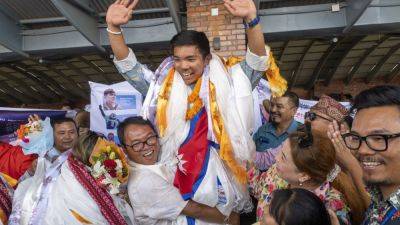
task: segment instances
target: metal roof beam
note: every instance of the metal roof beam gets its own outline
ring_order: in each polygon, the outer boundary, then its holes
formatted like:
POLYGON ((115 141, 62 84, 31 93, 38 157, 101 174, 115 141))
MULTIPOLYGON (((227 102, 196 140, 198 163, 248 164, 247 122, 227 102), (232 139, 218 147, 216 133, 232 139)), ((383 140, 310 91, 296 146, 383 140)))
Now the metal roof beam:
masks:
POLYGON ((98 22, 93 16, 88 14, 87 10, 83 10, 82 7, 83 6, 87 5, 85 0, 78 0, 80 1, 75 0, 71 2, 66 0, 50 0, 53 4, 60 12, 63 16, 67 18, 70 23, 92 44, 100 51, 104 53, 106 52, 105 48, 101 45, 99 31, 97 28, 98 22), (81 7, 77 7, 76 5, 80 5, 81 7))
POLYGON ((104 79, 107 83, 108 84, 112 84, 111 80, 107 77, 106 73, 98 66, 93 63, 92 61, 88 60, 81 56, 82 57, 78 57, 79 59, 80 60, 87 64, 88 66, 98 72, 104 79))
POLYGON ((379 61, 374 67, 367 75, 365 81, 367 83, 371 82, 377 75, 382 66, 383 66, 390 57, 400 49, 400 44, 397 44, 390 49, 386 55, 382 57, 379 61))
POLYGON ((174 22, 175 27, 178 32, 180 32, 182 30, 182 26, 180 17, 178 13, 180 11, 179 8, 179 4, 178 0, 166 0, 166 2, 168 6, 170 14, 174 22))
POLYGON ((306 48, 297 65, 296 66, 294 71, 295 71, 289 82, 289 88, 295 87, 293 86, 295 85, 299 72, 300 74, 301 65, 302 67, 305 58, 308 53, 313 45, 315 41, 316 40, 312 40, 306 48))
MULTIPOLYGON (((347 18, 347 8, 343 6, 339 12, 331 12, 331 4, 318 4, 316 5, 300 6, 265 9, 258 11, 261 18, 261 25, 264 33, 267 40, 271 41, 276 40, 288 40, 294 38, 305 38, 326 36, 343 35, 343 31, 349 24, 347 18)), ((400 24, 400 17, 397 15, 400 10, 400 6, 396 0, 374 0, 366 9, 356 22, 351 27, 352 34, 358 35, 367 34, 371 34, 371 30, 376 33, 383 32, 397 31, 400 24)))
POLYGON ((322 57, 319 61, 313 72, 312 76, 309 81, 306 85, 306 89, 310 89, 314 86, 316 81, 318 80, 323 69, 327 61, 330 56, 340 43, 340 41, 339 41, 331 44, 327 50, 325 52, 322 57))
POLYGON ((347 56, 350 51, 364 38, 364 36, 360 36, 353 39, 349 45, 345 46, 345 51, 343 51, 343 54, 339 56, 339 58, 333 65, 329 65, 334 68, 326 75, 326 78, 324 82, 325 86, 328 86, 333 78, 333 77, 335 74, 340 65, 347 56))
POLYGON ((354 66, 351 70, 350 72, 345 79, 344 82, 347 86, 350 83, 353 78, 355 74, 363 63, 375 49, 376 49, 390 37, 391 36, 385 35, 376 43, 377 44, 366 50, 366 51, 360 59, 354 66))
POLYGON ((385 78, 388 83, 390 82, 398 76, 400 75, 400 64, 399 62, 396 66, 396 68, 395 68, 385 76, 385 78))
POLYGON ((353 26, 362 15, 372 1, 373 0, 347 0, 346 15, 346 22, 347 24, 345 28, 343 29, 343 33, 347 33, 351 30, 353 26))
MULTIPOLYGON (((27 98, 33 98, 37 100, 39 102, 43 102, 43 101, 47 102, 51 102, 51 99, 47 96, 35 90, 30 86, 27 85, 25 80, 23 80, 11 75, 11 74, 0 71, 0 75, 17 83, 18 87, 21 87, 25 89, 25 91, 23 90, 19 90, 24 93, 25 96, 27 96, 27 98)), ((13 91, 17 92, 19 91, 15 90, 13 91)))
MULTIPOLYGON (((49 51, 53 50, 89 48, 93 46, 75 27, 69 26, 61 27, 48 28, 33 30, 27 30, 23 32, 24 40, 24 50, 29 52, 32 51, 49 51)), ((177 34, 172 18, 167 18, 151 19, 130 21, 127 25, 123 26, 125 40, 128 45, 135 44, 144 44, 148 43, 154 45, 154 43, 163 42, 169 42, 173 35, 177 34)), ((100 34, 100 44, 103 46, 108 46, 110 45, 105 25, 101 25, 97 28, 100 34)))
POLYGON ((28 58, 29 56, 30 55, 23 51, 23 38, 21 35, 21 29, 18 25, 17 21, 4 12, 5 8, 4 10, 1 6, 0 11, 0 26, 2 30, 0 33, 0 44, 4 46, 6 48, 15 52, 24 57, 28 58))

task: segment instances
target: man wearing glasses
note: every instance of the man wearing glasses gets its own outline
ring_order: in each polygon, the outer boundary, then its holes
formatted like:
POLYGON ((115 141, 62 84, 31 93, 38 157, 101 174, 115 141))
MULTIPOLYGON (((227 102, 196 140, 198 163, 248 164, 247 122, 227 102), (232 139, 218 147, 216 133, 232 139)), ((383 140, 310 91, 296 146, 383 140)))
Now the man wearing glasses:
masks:
POLYGON ((368 185, 371 196, 371 204, 367 211, 363 225, 389 225, 400 224, 400 137, 400 87, 396 86, 378 86, 362 92, 356 97, 353 107, 356 113, 351 131, 342 135, 345 145, 350 149, 357 152, 355 154, 362 168, 364 182, 368 185))
POLYGON ((160 153, 160 145, 157 133, 151 122, 140 117, 129 117, 122 122, 118 127, 118 137, 129 159, 130 173, 128 184, 128 192, 130 201, 134 209, 134 213, 137 224, 154 225, 159 225, 186 224, 186 216, 201 220, 199 224, 222 223, 229 224, 239 224, 239 215, 233 212, 226 216, 220 212, 219 205, 212 207, 198 203, 192 200, 184 200, 179 191, 173 184, 174 174, 171 169, 164 164, 158 163, 158 157, 160 153))

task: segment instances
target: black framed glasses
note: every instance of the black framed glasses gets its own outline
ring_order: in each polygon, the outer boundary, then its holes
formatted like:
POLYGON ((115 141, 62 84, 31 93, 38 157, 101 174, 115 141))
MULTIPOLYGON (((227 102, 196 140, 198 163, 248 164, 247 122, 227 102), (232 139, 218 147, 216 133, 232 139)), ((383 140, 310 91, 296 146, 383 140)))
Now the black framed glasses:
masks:
POLYGON ((373 134, 365 136, 361 136, 357 134, 351 133, 344 133, 346 134, 342 134, 342 136, 347 147, 352 150, 358 150, 361 146, 362 142, 364 141, 371 150, 378 151, 386 151, 388 147, 389 140, 391 139, 400 137, 400 133, 394 134, 373 134))
POLYGON ((315 121, 313 120, 317 119, 317 117, 321 118, 330 122, 333 122, 333 119, 326 118, 317 114, 313 112, 306 112, 304 116, 305 121, 307 119, 309 119, 311 121, 315 121))
POLYGON ((158 135, 153 135, 149 137, 143 142, 136 142, 130 145, 125 145, 126 148, 131 149, 135 152, 141 152, 139 151, 143 150, 145 143, 148 146, 153 146, 157 144, 158 140, 158 135))

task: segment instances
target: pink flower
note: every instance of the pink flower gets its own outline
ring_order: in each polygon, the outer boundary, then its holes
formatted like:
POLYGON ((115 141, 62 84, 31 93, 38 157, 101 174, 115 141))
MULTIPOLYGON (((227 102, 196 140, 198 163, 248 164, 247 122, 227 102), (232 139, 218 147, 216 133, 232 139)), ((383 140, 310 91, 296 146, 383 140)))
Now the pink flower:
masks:
POLYGON ((22 141, 25 143, 29 143, 29 138, 24 137, 23 139, 22 137, 22 141))

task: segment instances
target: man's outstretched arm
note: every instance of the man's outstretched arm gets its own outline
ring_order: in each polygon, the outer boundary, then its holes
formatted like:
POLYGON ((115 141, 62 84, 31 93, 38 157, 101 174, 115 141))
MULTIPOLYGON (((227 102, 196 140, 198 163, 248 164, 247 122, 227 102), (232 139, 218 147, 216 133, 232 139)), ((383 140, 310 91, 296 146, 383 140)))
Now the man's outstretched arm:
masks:
MULTIPOLYGON (((248 24, 253 21, 257 18, 257 12, 256 7, 253 0, 224 0, 224 4, 228 11, 234 16, 242 18, 244 22, 248 24)), ((248 40, 248 46, 251 52, 259 56, 263 56, 267 55, 265 48, 265 43, 264 38, 260 24, 259 23, 254 26, 246 29, 246 32, 248 40)))

